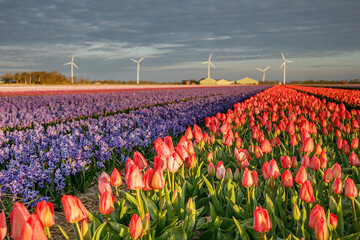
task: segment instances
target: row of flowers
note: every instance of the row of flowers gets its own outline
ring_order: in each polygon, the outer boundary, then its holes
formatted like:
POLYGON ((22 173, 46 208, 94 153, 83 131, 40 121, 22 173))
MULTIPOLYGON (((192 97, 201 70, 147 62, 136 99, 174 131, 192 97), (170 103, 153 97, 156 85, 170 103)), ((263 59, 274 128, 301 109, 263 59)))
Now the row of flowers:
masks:
POLYGON ((1 166, 0 179, 1 192, 13 196, 25 198, 29 200, 38 196, 51 197, 59 202, 62 192, 66 193, 79 191, 85 191, 96 175, 99 170, 105 166, 110 167, 118 161, 125 161, 130 150, 138 148, 145 149, 159 136, 165 136, 170 133, 175 135, 184 131, 187 126, 195 124, 211 114, 224 111, 240 100, 249 97, 267 87, 240 88, 235 92, 202 98, 161 106, 156 106, 120 114, 113 115, 96 119, 92 118, 64 123, 60 123, 55 126, 49 126, 45 129, 41 126, 26 130, 9 132, 5 137, 8 143, 0 149, 0 162, 1 166))
MULTIPOLYGON (((202 239, 256 239, 269 237, 273 239, 356 239, 360 237, 360 232, 358 228, 360 209, 358 190, 360 180, 359 167, 359 141, 357 137, 359 131, 358 112, 282 86, 276 86, 235 105, 225 114, 218 113, 214 116, 205 118, 205 129, 195 125, 188 127, 176 145, 169 135, 154 141, 155 158, 150 158, 151 154, 145 156, 137 151, 126 160, 124 177, 115 167, 109 176, 105 171, 98 177, 99 203, 99 213, 91 212, 74 196, 63 195, 62 200, 65 215, 68 222, 74 225, 76 239, 191 239, 196 229, 202 239), (123 191, 118 188, 125 183, 129 191, 123 191)), ((10 214, 11 236, 15 239, 33 239, 21 236, 41 236, 45 239, 50 238, 50 231, 46 222, 53 218, 51 203, 45 219, 42 215, 39 207, 33 216, 23 209, 19 211, 21 204, 17 203, 10 214)), ((70 239, 64 232, 65 238, 70 239)))
POLYGON ((289 86, 292 88, 301 91, 307 92, 322 97, 349 105, 355 107, 355 108, 360 107, 360 90, 356 89, 349 89, 329 88, 315 87, 295 86, 289 86))
MULTIPOLYGON (((110 92, 102 92, 98 93, 95 91, 92 93, 52 95, 46 95, 30 96, 22 95, 14 97, 0 97, 0 113, 0 128, 6 130, 16 128, 24 128, 29 127, 83 117, 90 117, 94 115, 101 115, 120 112, 125 110, 151 106, 159 104, 170 103, 195 98, 236 92, 236 88, 223 87, 213 88, 172 89, 132 91, 110 92)), ((0 145, 1 141, 2 133, 0 133, 0 145)))

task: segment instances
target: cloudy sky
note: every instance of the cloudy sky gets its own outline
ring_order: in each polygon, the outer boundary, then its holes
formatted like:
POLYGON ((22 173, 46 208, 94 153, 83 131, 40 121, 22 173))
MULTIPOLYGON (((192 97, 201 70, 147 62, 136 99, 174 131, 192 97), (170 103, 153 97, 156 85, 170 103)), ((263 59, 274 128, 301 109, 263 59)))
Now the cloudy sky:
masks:
POLYGON ((194 78, 199 79, 207 76, 207 66, 200 63, 207 60, 211 51, 216 69, 212 70, 211 77, 235 80, 248 76, 259 80, 262 74, 255 67, 271 66, 267 73, 267 80, 282 80, 281 53, 295 62, 287 65, 287 80, 325 79, 330 80, 360 78, 360 0, 224 0, 220 1, 206 0, 61 0, 0 0, 0 75, 8 72, 31 71, 58 71, 69 76, 69 66, 62 65, 75 55, 75 62, 80 68, 74 72, 76 76, 96 79, 131 80, 136 79, 136 64, 128 59, 145 57, 141 64, 140 78, 153 81, 177 81, 194 78))

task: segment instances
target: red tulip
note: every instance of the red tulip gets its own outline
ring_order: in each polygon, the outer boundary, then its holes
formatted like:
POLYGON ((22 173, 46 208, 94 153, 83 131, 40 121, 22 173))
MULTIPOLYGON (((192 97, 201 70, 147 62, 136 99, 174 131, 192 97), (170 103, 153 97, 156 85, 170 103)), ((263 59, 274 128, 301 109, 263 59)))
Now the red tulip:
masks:
POLYGON ((358 196, 358 191, 352 179, 348 178, 345 181, 345 187, 344 185, 345 192, 345 196, 347 196, 349 198, 354 198, 358 196))
POLYGON ((302 185, 300 191, 300 196, 299 194, 300 199, 307 203, 314 202, 315 202, 315 200, 313 192, 313 188, 311 182, 308 180, 306 180, 302 185))
POLYGON ((235 147, 234 153, 237 160, 237 162, 239 166, 240 167, 241 167, 241 163, 247 161, 251 160, 251 158, 247 150, 245 149, 236 149, 235 147))
POLYGON ((38 202, 36 208, 36 214, 44 227, 49 227, 55 224, 54 211, 54 207, 52 203, 47 202, 44 200, 45 201, 38 202))
POLYGON ((280 158, 281 164, 284 169, 288 169, 291 168, 292 161, 290 157, 288 156, 281 156, 280 158))
POLYGON ((350 164, 353 166, 358 166, 360 165, 360 161, 357 155, 353 152, 354 153, 351 153, 349 157, 350 161, 350 164))
POLYGON ((151 186, 152 186, 152 188, 159 190, 163 189, 163 188, 165 184, 163 173, 162 169, 158 168, 160 169, 156 169, 153 174, 151 186))
POLYGON ((227 168, 227 170, 225 176, 226 181, 231 180, 229 179, 233 180, 233 174, 230 168, 227 168))
POLYGON ((106 215, 110 214, 115 211, 114 205, 115 199, 112 194, 112 193, 106 190, 105 191, 101 196, 100 198, 99 207, 100 213, 106 215))
POLYGON ((332 173, 333 179, 341 178, 341 166, 337 163, 335 163, 332 169, 332 173))
POLYGON ((83 220, 84 219, 88 219, 89 217, 86 209, 80 200, 74 196, 68 195, 63 195, 61 200, 63 205, 66 220, 71 223, 75 223, 83 220))
POLYGON ((164 136, 164 141, 165 143, 169 148, 171 154, 173 154, 175 150, 174 151, 173 141, 172 143, 172 138, 170 136, 166 136, 165 138, 164 136))
POLYGON ((351 143, 351 148, 353 149, 357 149, 359 146, 359 139, 355 138, 354 138, 351 143))
POLYGON ((145 186, 143 181, 142 176, 139 169, 137 165, 133 165, 130 170, 129 176, 128 183, 127 185, 129 189, 134 190, 142 189, 145 186))
POLYGON ((329 183, 333 180, 332 171, 332 170, 328 168, 328 169, 325 170, 324 173, 323 179, 325 183, 329 183))
POLYGON ((154 170, 152 168, 148 168, 144 175, 143 179, 144 185, 143 190, 145 191, 149 191, 153 190, 152 183, 153 174, 154 170))
POLYGON ((135 163, 132 159, 128 158, 126 162, 126 171, 124 179, 126 185, 127 183, 128 185, 128 180, 130 172, 130 170, 133 164, 134 166, 135 164, 135 163))
POLYGON ((130 219, 129 229, 129 233, 132 239, 136 240, 142 237, 144 229, 143 228, 142 220, 137 214, 133 214, 131 220, 130 219))
POLYGON ((209 162, 213 161, 213 152, 209 152, 207 155, 207 162, 209 162))
POLYGON ((224 178, 225 174, 225 170, 226 172, 224 165, 222 161, 219 161, 216 166, 216 178, 220 180, 224 178))
POLYGON ((156 155, 154 158, 154 168, 156 169, 161 168, 162 170, 166 170, 167 166, 167 158, 163 155, 156 155))
POLYGON ((197 163, 196 155, 191 155, 190 157, 185 160, 185 167, 186 169, 190 169, 195 167, 197 163))
POLYGON ((255 208, 254 215, 253 224, 254 230, 260 233, 263 233, 269 231, 272 226, 267 210, 262 208, 261 206, 255 208))
POLYGON ((309 167, 314 170, 316 171, 320 169, 320 159, 314 154, 312 158, 310 159, 309 163, 309 167))
POLYGON ((307 155, 306 153, 302 159, 301 165, 305 167, 305 168, 309 167, 310 161, 308 154, 307 155))
POLYGON ((330 225, 334 228, 332 229, 336 229, 337 227, 338 222, 338 218, 335 214, 331 213, 330 216, 330 225))
POLYGON ((178 154, 183 161, 185 161, 189 156, 189 154, 185 146, 181 145, 175 148, 175 149, 178 154))
POLYGON ((121 174, 116 168, 114 168, 111 174, 110 179, 110 185, 114 187, 118 187, 122 185, 122 181, 121 174))
POLYGON ((251 174, 252 179, 253 179, 255 186, 258 186, 258 175, 256 170, 254 170, 251 174))
POLYGON ((317 240, 328 240, 329 238, 329 232, 327 224, 326 219, 320 219, 316 222, 315 229, 315 235, 317 240))
POLYGON ((162 155, 165 156, 166 159, 171 156, 171 153, 169 148, 167 144, 166 144, 160 137, 156 139, 154 143, 154 148, 156 152, 158 155, 162 155))
POLYGON ((181 159, 180 158, 176 152, 172 155, 174 156, 169 157, 167 161, 167 168, 169 171, 169 172, 173 173, 177 172, 182 163, 181 159))
POLYGON ((46 240, 48 239, 46 235, 43 227, 37 215, 33 214, 31 214, 31 215, 27 221, 21 233, 20 239, 23 240, 46 240))
POLYGON ((255 148, 255 155, 257 159, 261 158, 263 155, 263 153, 260 147, 256 145, 255 148))
POLYGON ((351 151, 350 148, 350 147, 347 141, 345 140, 344 139, 343 144, 342 150, 345 155, 349 155, 351 151))
POLYGON ((279 137, 277 137, 273 139, 272 138, 271 142, 270 142, 272 147, 276 147, 280 146, 281 143, 279 137))
POLYGON ((102 195, 105 191, 106 190, 110 191, 108 192, 112 192, 112 191, 110 183, 110 177, 106 172, 102 172, 98 179, 98 187, 100 195, 102 195))
POLYGON ((237 168, 234 173, 234 181, 237 182, 240 178, 240 173, 239 168, 237 168))
POLYGON ((227 146, 231 146, 233 144, 234 138, 230 129, 227 134, 223 135, 222 142, 223 145, 227 146))
POLYGON ((307 153, 311 153, 314 149, 314 143, 313 139, 309 137, 309 138, 306 139, 303 143, 302 150, 307 153))
POLYGON ((195 152, 193 144, 189 139, 188 144, 188 152, 189 156, 194 155, 195 155, 195 152))
POLYGON ((199 143, 203 140, 204 136, 200 128, 198 127, 200 129, 195 130, 195 126, 197 125, 194 125, 194 128, 193 135, 196 143, 199 143))
POLYGON ((2 240, 6 237, 7 233, 7 226, 5 214, 4 210, 2 210, 2 212, 0 214, 0 240, 2 240))
POLYGON ((270 142, 266 139, 262 142, 261 146, 261 150, 262 152, 267 154, 271 153, 272 149, 270 142))
POLYGON ((281 180, 282 184, 284 187, 288 187, 288 188, 293 186, 293 177, 290 171, 288 170, 286 170, 283 174, 281 180))
POLYGON ((322 149, 319 143, 318 143, 315 150, 315 154, 319 156, 323 150, 322 149))
POLYGON ((264 179, 269 179, 269 175, 267 171, 268 171, 267 168, 268 170, 269 162, 266 161, 263 165, 262 168, 262 175, 264 179))
POLYGON ((246 167, 244 170, 242 180, 242 185, 245 187, 251 187, 254 183, 250 170, 246 167))
POLYGON ((332 185, 332 191, 336 194, 341 194, 343 190, 343 187, 342 182, 340 178, 339 178, 335 180, 332 185))
POLYGON ((292 146, 296 146, 298 144, 297 137, 294 133, 291 137, 290 141, 290 145, 292 146))
POLYGON ((10 214, 10 221, 11 227, 10 236, 14 239, 19 239, 21 235, 21 233, 27 221, 30 217, 30 215, 29 213, 23 204, 19 202, 16 202, 14 205, 12 210, 10 214))
POLYGON ((139 168, 141 170, 145 169, 147 167, 147 163, 144 157, 140 152, 136 151, 135 151, 133 155, 133 159, 135 163, 139 168))
POLYGON ((191 140, 193 137, 192 130, 191 132, 191 128, 189 125, 188 128, 187 128, 185 133, 185 137, 187 140, 191 140))
POLYGON ((316 204, 311 211, 309 215, 308 223, 309 227, 313 230, 315 230, 315 226, 317 221, 320 219, 326 219, 325 211, 324 211, 323 207, 322 207, 318 204, 316 204))
POLYGON ((277 163, 273 158, 269 163, 268 168, 267 166, 267 171, 269 178, 270 178, 274 179, 279 177, 281 176, 277 163))
POLYGON ((342 149, 343 145, 343 139, 341 138, 340 137, 337 141, 337 147, 339 150, 342 149))
POLYGON ((242 144, 242 139, 239 137, 237 137, 235 143, 235 147, 238 149, 240 149, 242 144))

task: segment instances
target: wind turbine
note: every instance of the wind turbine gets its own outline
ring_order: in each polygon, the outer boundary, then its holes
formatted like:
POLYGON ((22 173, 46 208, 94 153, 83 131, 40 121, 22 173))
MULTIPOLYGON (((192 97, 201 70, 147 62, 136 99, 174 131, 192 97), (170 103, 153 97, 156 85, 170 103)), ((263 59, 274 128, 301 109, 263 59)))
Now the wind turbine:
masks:
POLYGON ((211 66, 210 68, 211 65, 215 70, 215 67, 213 63, 211 62, 212 54, 211 52, 208 60, 209 61, 202 62, 202 64, 208 64, 208 78, 210 78, 210 70, 211 66))
POLYGON ((287 60, 285 58, 283 53, 280 54, 282 54, 283 62, 281 66, 279 67, 282 68, 282 66, 284 70, 283 75, 283 84, 287 83, 286 82, 286 63, 293 63, 293 61, 287 60))
POLYGON ((71 60, 72 61, 64 64, 65 65, 71 65, 71 82, 73 85, 73 69, 74 65, 78 70, 78 66, 74 63, 74 55, 73 55, 71 60))
POLYGON ((265 80, 265 74, 266 70, 267 70, 271 67, 269 66, 264 69, 261 69, 257 67, 258 70, 262 72, 262 82, 266 81, 265 80))
POLYGON ((142 58, 137 61, 137 60, 130 58, 130 60, 131 60, 136 63, 137 63, 137 84, 139 84, 139 75, 140 67, 140 63, 144 58, 143 56, 142 58))

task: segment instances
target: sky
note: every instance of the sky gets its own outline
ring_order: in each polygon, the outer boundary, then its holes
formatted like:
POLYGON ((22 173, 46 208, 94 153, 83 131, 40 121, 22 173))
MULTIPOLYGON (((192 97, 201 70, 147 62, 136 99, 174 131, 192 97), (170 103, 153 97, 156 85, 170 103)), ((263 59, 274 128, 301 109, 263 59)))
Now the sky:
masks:
POLYGON ((271 67, 266 73, 266 80, 277 81, 283 78, 281 51, 292 63, 287 63, 287 81, 310 80, 344 80, 360 78, 360 0, 228 0, 217 1, 209 0, 81 0, 0 0, 0 74, 28 71, 57 71, 70 77, 70 67, 63 65, 75 54, 75 62, 79 68, 74 70, 74 75, 92 80, 119 80, 123 81, 136 80, 136 64, 128 58, 138 59, 145 57, 140 66, 140 80, 170 82, 207 77, 207 65, 200 63, 207 60, 212 52, 212 61, 216 68, 211 70, 211 77, 217 79, 224 78, 235 81, 244 77, 250 77, 260 81, 262 73, 255 68, 271 67))

